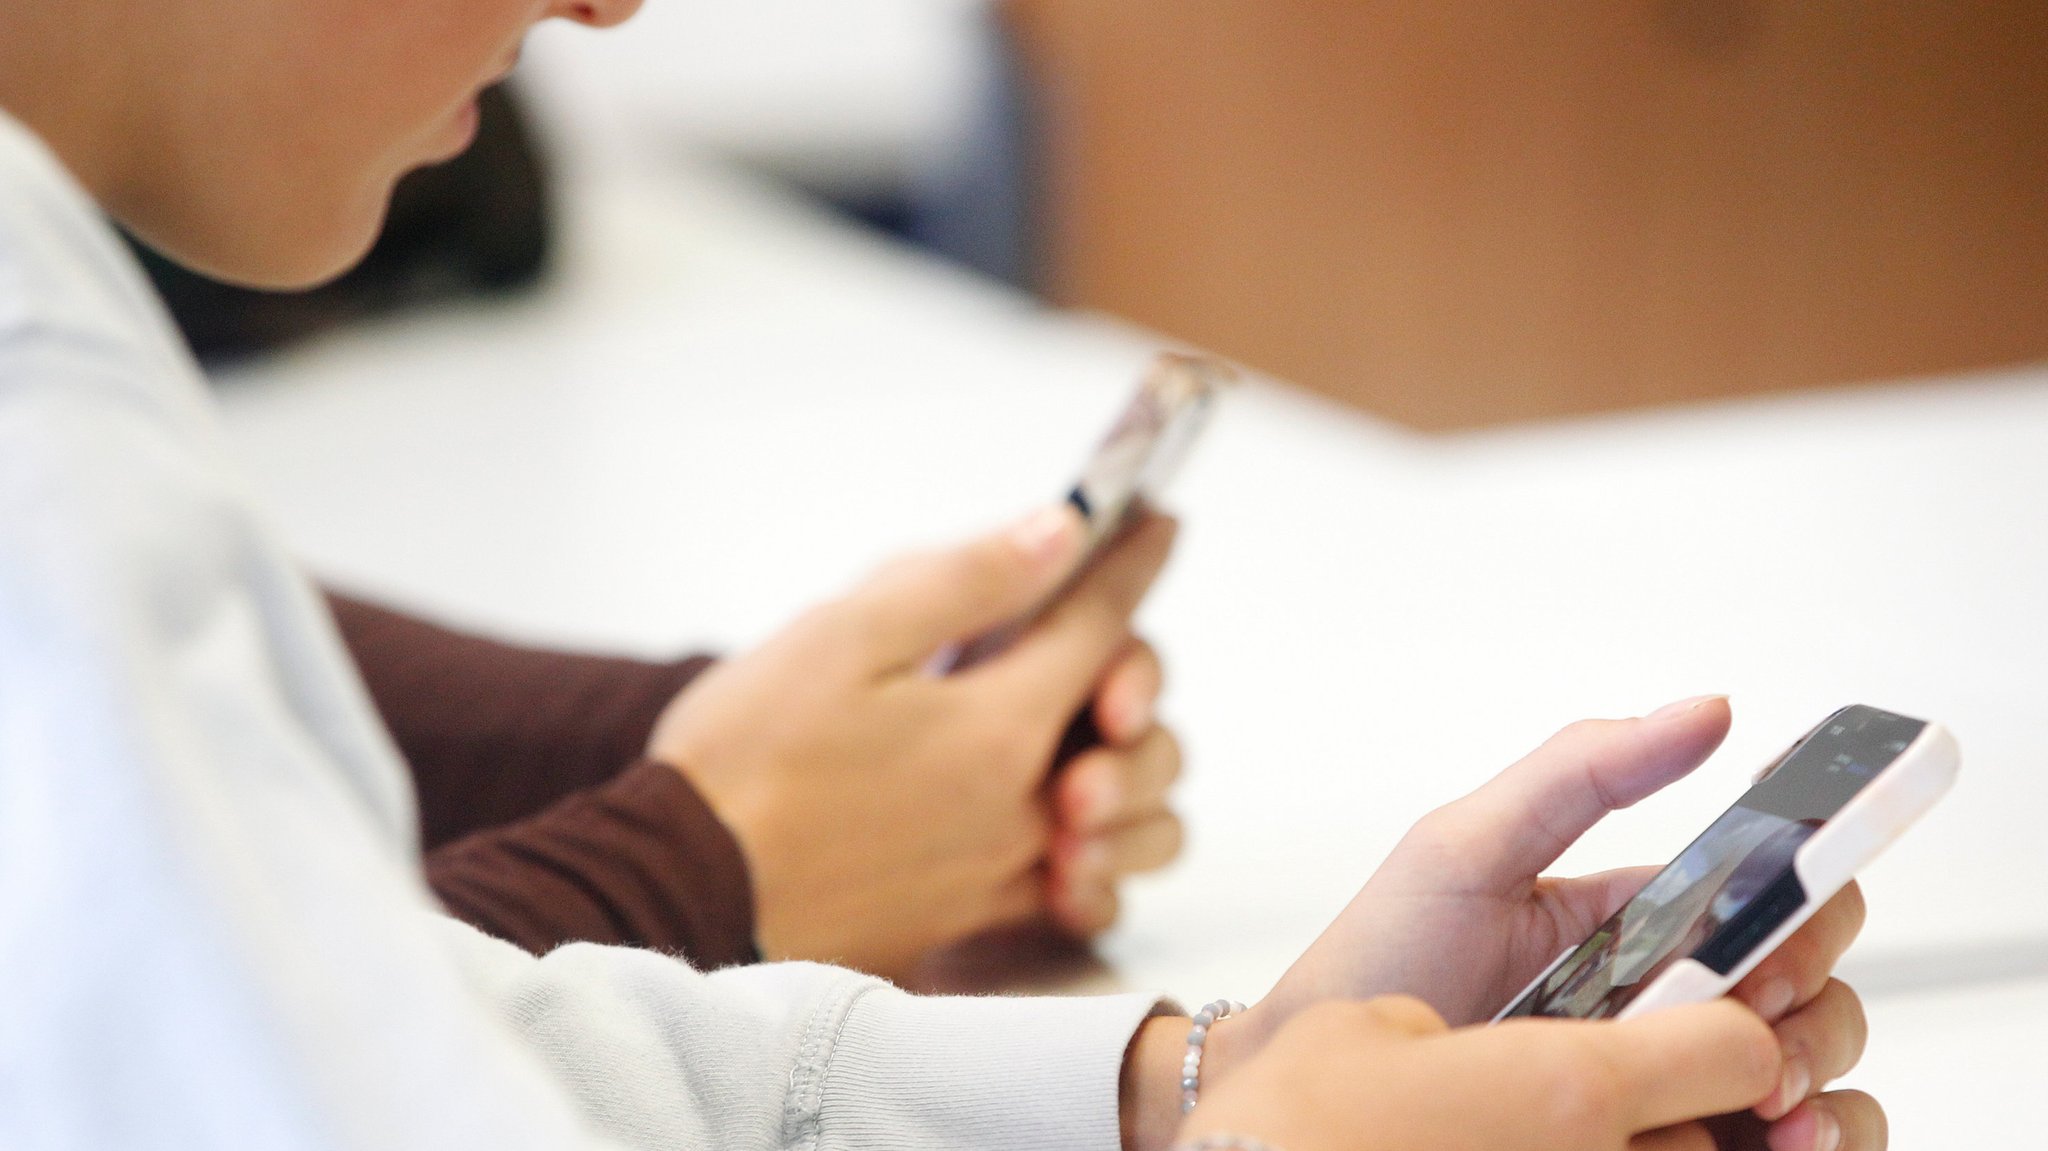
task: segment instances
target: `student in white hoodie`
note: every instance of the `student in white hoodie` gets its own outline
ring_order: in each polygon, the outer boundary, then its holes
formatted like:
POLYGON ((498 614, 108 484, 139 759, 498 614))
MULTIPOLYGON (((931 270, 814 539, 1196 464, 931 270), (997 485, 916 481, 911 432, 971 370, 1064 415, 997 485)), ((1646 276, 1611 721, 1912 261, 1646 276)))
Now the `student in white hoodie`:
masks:
MULTIPOLYGON (((1189 1024, 1145 995, 1092 999, 918 999, 851 971, 787 963, 701 973, 658 953, 575 944, 538 959, 444 917, 425 891, 406 779, 307 581, 268 529, 223 451, 205 388, 101 210, 174 258, 224 278, 281 287, 317 282, 362 254, 399 174, 465 146, 476 91, 508 66, 526 29, 551 16, 607 26, 629 17, 638 0, 8 0, 0 6, 0 988, 0 1146, 114 1148, 1164 1148, 1177 1139, 1238 1147, 1669 1151, 1723 1145, 1809 1151, 1883 1146, 1882 1114, 1867 1096, 1822 1090, 1861 1053, 1861 1008, 1828 973, 1861 924, 1859 896, 1846 893, 1727 1001, 1622 1024, 1534 1022, 1465 1030, 1644 879, 1640 871, 1554 882, 1536 876, 1592 822, 1692 769, 1726 732, 1725 701, 1690 700, 1642 719, 1575 725, 1471 797, 1429 816, 1263 1003, 1214 1025, 1199 1072, 1200 1105, 1181 1115, 1189 1024)), ((928 700, 923 656, 1057 584, 1078 547, 1073 521, 1051 513, 958 549, 904 562, 747 657, 675 720, 677 745, 714 759, 776 728, 822 654, 878 701, 928 700)))

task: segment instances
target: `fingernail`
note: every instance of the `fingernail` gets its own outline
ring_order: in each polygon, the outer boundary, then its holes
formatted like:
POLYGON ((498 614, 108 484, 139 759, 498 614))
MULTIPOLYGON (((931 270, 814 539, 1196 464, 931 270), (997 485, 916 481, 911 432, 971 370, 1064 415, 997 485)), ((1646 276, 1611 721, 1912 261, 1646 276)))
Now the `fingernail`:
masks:
POLYGON ((1774 1117, 1781 1117, 1795 1108, 1804 1100, 1811 1085, 1811 1076, 1802 1058, 1787 1059, 1777 1099, 1773 1107, 1774 1117))
POLYGON ((1693 697, 1668 704, 1648 714, 1645 718, 1652 721, 1660 721, 1674 719, 1691 713, 1712 702, 1729 698, 1724 694, 1708 694, 1693 697))
POLYGON ((1752 1003, 1753 1008, 1766 1022, 1775 1024, 1791 1009, 1796 992, 1790 980, 1780 977, 1768 981, 1757 993, 1752 1003))
POLYGON ((1121 741, 1132 740, 1149 729, 1154 719, 1153 700, 1146 694, 1127 688, 1121 696, 1113 710, 1117 717, 1115 737, 1121 741))
POLYGON ((1816 1109, 1816 1122, 1815 1151, 1837 1151, 1842 1142, 1843 1134, 1838 1120, 1831 1114, 1823 1110, 1816 1109))
POLYGON ((1092 824, 1103 824, 1110 821, 1120 806, 1122 797, 1121 786, 1114 774, 1104 772, 1090 792, 1088 817, 1092 824))
POLYGON ((1064 556, 1069 549, 1074 526, 1074 516, 1065 505, 1052 505, 1029 514, 1010 529, 1011 541, 1028 559, 1036 563, 1048 563, 1064 556))

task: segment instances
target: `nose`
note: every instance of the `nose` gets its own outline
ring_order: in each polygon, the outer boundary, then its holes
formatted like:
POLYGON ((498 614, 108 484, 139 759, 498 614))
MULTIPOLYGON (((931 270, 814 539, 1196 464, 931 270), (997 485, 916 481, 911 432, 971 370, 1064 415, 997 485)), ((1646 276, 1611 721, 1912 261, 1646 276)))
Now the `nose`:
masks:
POLYGON ((609 28, 624 23, 640 9, 642 0, 556 0, 548 15, 552 17, 566 19, 596 28, 609 28))

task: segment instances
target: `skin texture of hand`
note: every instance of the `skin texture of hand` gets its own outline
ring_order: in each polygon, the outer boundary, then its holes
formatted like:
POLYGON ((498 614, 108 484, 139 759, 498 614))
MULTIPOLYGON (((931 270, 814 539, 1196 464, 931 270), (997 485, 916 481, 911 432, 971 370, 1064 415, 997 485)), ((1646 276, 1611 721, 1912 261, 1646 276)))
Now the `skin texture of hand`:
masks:
MULTIPOLYGON (((1211 1054, 1218 1079, 1293 1016, 1315 1003, 1397 994, 1422 998, 1455 1026, 1486 1020, 1567 946, 1577 943, 1637 891, 1658 869, 1636 868, 1571 880, 1540 878, 1541 871, 1605 814, 1631 805, 1693 770, 1725 737, 1730 717, 1724 698, 1706 697, 1676 703, 1642 719, 1575 723, 1481 789, 1423 818, 1347 908, 1257 1008, 1213 1032, 1211 1054)), ((1758 1107, 1754 1122, 1719 1124, 1726 1148, 1770 1147, 1775 1151, 1827 1151, 1834 1132, 1844 1135, 1838 1146, 1865 1151, 1883 1146, 1883 1118, 1873 1101, 1857 1093, 1815 1094, 1859 1059, 1865 1035, 1861 1003, 1829 974, 1862 926, 1862 894, 1852 884, 1744 981, 1733 996, 1775 1027, 1784 1046, 1786 1083, 1758 1107)))
POLYGON ((1181 1128, 1182 1139, 1225 1132, 1248 1136, 1291 1151, 1715 1151, 1711 1137, 1695 1120, 1755 1104, 1779 1081, 1779 1044, 1751 1010, 1729 1001, 1671 1009, 1624 1022, 1530 1020, 1452 1031, 1431 1008, 1412 998, 1390 997, 1365 1002, 1323 1004, 1302 1012, 1280 1029, 1263 1051, 1226 1081, 1212 1086, 1181 1128))
POLYGON ((1021 614, 1064 581, 1081 552, 1079 517, 1060 506, 962 547, 897 560, 848 595, 807 614, 754 651, 720 665, 679 696, 655 726, 648 753, 683 770, 732 829, 748 858, 756 894, 758 939, 766 956, 834 961, 889 976, 905 975, 931 949, 997 926, 1049 915, 1083 933, 1114 911, 1113 879, 1123 871, 1164 861, 1178 844, 1178 828, 1162 798, 1179 762, 1177 746, 1151 717, 1159 679, 1157 659, 1131 635, 1130 617, 1165 562, 1177 527, 1169 517, 1151 516, 1108 550, 1038 623, 1001 654, 951 676, 931 672, 935 655, 1021 614), (1062 734, 1086 705, 1106 741, 1081 755, 1050 785, 1047 778, 1062 734))

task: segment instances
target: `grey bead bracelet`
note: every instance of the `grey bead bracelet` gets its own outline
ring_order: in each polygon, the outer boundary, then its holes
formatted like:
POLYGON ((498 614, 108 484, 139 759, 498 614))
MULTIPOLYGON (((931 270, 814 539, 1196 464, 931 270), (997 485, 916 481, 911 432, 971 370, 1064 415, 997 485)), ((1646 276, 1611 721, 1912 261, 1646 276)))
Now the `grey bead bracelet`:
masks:
POLYGON ((1205 1006, 1193 1016, 1181 1076, 1181 1108, 1183 1115, 1191 1112, 1196 1106, 1200 1082, 1200 1070, 1209 1030, 1217 1021, 1242 1012, 1247 1008, 1242 1004, 1227 1000, 1218 1000, 1205 1006))

